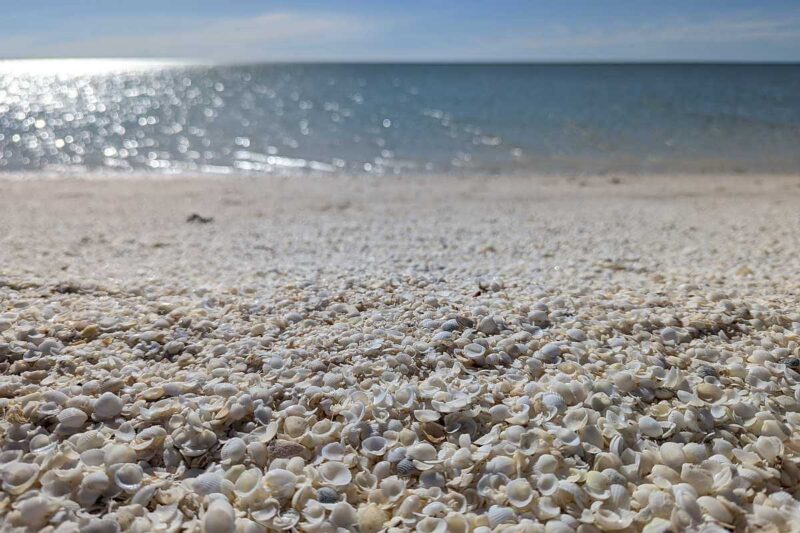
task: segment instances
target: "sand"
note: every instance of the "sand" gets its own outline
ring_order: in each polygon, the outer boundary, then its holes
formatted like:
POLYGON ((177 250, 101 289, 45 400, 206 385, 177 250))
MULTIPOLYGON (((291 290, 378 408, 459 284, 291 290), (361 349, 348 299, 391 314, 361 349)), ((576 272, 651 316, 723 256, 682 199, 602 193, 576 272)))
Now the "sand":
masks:
POLYGON ((764 526, 789 530, 797 512, 800 388, 798 280, 800 178, 792 176, 594 176, 577 178, 237 179, 0 180, 0 405, 2 409, 0 513, 8 527, 68 523, 146 531, 160 522, 219 531, 289 527, 327 532, 331 528, 449 530, 571 530, 764 526), (126 459, 109 463, 110 446, 133 446, 151 426, 164 427, 126 459), (47 453, 80 472, 57 487, 47 453), (284 457, 274 450, 277 441, 302 446, 284 457), (89 471, 107 476, 95 489, 85 488, 89 471), (203 472, 219 476, 207 491, 195 479, 203 472), (93 445, 77 441, 90 431, 93 445))

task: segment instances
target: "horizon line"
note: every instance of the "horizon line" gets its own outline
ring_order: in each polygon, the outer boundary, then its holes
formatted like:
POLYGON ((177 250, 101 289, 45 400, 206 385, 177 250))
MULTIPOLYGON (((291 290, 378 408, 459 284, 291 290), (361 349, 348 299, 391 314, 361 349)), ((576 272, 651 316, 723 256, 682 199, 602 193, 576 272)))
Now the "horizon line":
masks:
POLYGON ((800 65, 800 60, 745 60, 693 59, 535 59, 526 60, 506 59, 414 59, 404 60, 386 59, 364 60, 328 59, 310 60, 306 59, 294 60, 290 59, 238 60, 224 60, 171 57, 101 57, 78 56, 76 57, 0 57, 0 62, 47 61, 89 61, 171 63, 204 66, 286 65, 726 65, 800 65))

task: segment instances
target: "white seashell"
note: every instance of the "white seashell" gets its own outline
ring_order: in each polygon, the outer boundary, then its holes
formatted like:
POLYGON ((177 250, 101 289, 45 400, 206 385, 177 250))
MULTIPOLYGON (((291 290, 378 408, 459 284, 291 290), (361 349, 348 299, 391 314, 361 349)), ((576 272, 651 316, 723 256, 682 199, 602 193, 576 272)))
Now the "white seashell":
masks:
POLYGON ((725 505, 715 498, 710 496, 700 496, 697 501, 698 504, 702 510, 715 519, 725 524, 733 524, 735 519, 733 514, 727 509, 725 505))
POLYGON ((271 469, 264 476, 265 481, 267 486, 271 488, 273 492, 279 495, 291 495, 294 491, 298 479, 296 475, 290 471, 285 469, 271 469))
POLYGON ((554 474, 550 473, 546 473, 538 476, 536 481, 537 485, 537 489, 545 496, 549 496, 553 495, 557 491, 559 487, 558 478, 554 474))
POLYGON ((441 414, 437 411, 433 410, 414 410, 414 416, 418 421, 423 422, 432 422, 436 421, 441 418, 441 414))
POLYGON ((330 461, 341 461, 346 455, 347 451, 344 445, 338 442, 333 442, 325 445, 322 449, 320 453, 323 458, 330 461))
POLYGON ((122 400, 115 394, 111 392, 106 392, 99 397, 93 404, 93 412, 96 418, 101 419, 110 419, 115 417, 121 413, 124 406, 122 400))
POLYGON ((482 362, 487 349, 483 345, 482 344, 472 343, 465 346, 462 350, 462 352, 466 358, 478 362, 482 362))
POLYGON ((219 473, 207 473, 200 474, 200 475, 193 479, 191 483, 192 489, 198 494, 202 496, 221 492, 221 488, 224 478, 219 473))
POLYGON ((384 437, 378 436, 373 436, 362 441, 361 448, 365 454, 376 457, 382 456, 386 451, 388 443, 384 437))
POLYGON ((448 524, 446 520, 441 518, 437 518, 432 516, 428 516, 417 522, 416 531, 419 533, 446 533, 448 530, 448 524))
POLYGON ((2 489, 12 495, 18 495, 24 492, 38 480, 40 470, 38 465, 30 463, 25 463, 17 461, 14 461, 0 465, 0 477, 2 480, 2 489))
POLYGON ((113 477, 115 483, 119 488, 128 493, 134 493, 140 488, 143 478, 143 473, 142 469, 138 464, 132 463, 124 463, 115 468, 113 477))
POLYGON ((487 514, 488 516, 490 526, 494 528, 501 524, 514 522, 516 519, 516 514, 512 508, 508 507, 504 507, 496 505, 492 505, 489 509, 487 514))
POLYGON ((264 526, 271 526, 271 521, 277 514, 281 508, 280 502, 272 497, 259 504, 259 507, 255 510, 251 510, 250 515, 254 521, 264 526))
POLYGON ((784 446, 780 438, 773 436, 766 436, 762 435, 758 437, 754 446, 756 453, 763 459, 769 463, 774 462, 778 457, 783 455, 784 451, 784 446))
POLYGON ((83 411, 74 407, 70 407, 63 410, 58 413, 57 418, 62 427, 72 430, 80 428, 88 421, 88 415, 83 411))
POLYGON ((317 471, 324 482, 336 486, 344 486, 349 484, 352 480, 352 475, 348 467, 343 463, 336 461, 329 461, 317 467, 317 471))
POLYGON ((130 446, 122 444, 113 444, 108 446, 104 450, 104 461, 107 466, 111 466, 122 463, 134 463, 136 460, 136 453, 130 446))
POLYGON ((512 506, 516 508, 524 508, 528 506, 533 499, 533 490, 529 482, 525 479, 515 479, 507 484, 505 490, 507 499, 512 506))
POLYGON ((663 429, 657 421, 651 417, 647 416, 642 416, 638 421, 639 430, 645 435, 652 438, 656 438, 660 437, 663 433, 663 429))
POLYGON ((630 507, 630 494, 624 486, 616 484, 609 488, 610 495, 609 499, 610 507, 617 510, 628 510, 630 507))
POLYGON ((224 499, 214 499, 209 505, 203 517, 203 533, 232 533, 236 530, 235 519, 235 513, 230 503, 224 499))
POLYGON ((629 527, 632 523, 635 516, 631 511, 614 511, 602 508, 594 511, 594 522, 602 531, 614 531, 623 530, 629 527))
POLYGON ((220 451, 220 458, 223 464, 236 464, 241 463, 245 456, 247 449, 246 444, 242 438, 235 437, 228 440, 223 446, 220 451))
POLYGON ((98 471, 89 473, 81 480, 81 487, 86 490, 97 493, 99 493, 106 490, 110 484, 110 480, 105 472, 98 471))
POLYGON ((300 521, 300 515, 295 509, 290 509, 272 519, 272 528, 279 530, 291 530, 300 521))
POLYGON ((609 484, 609 480, 603 473, 595 471, 588 471, 584 481, 584 490, 589 496, 596 500, 604 500, 610 498, 609 484))
POLYGON ((358 522, 358 517, 355 509, 348 502, 338 502, 333 507, 329 519, 332 524, 337 527, 349 529, 358 522))
POLYGON ((46 454, 51 452, 56 449, 58 442, 51 440, 50 436, 43 434, 37 434, 32 437, 29 442, 29 450, 35 454, 46 454))

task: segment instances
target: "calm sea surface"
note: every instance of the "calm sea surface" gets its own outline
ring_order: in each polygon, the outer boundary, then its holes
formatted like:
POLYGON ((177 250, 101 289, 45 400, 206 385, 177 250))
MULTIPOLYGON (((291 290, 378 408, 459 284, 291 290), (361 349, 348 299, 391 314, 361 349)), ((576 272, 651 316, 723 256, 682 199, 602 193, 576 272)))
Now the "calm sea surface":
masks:
POLYGON ((206 66, 154 63, 150 62, 68 61, 0 61, 0 173, 99 173, 270 174, 353 173, 384 175, 431 173, 800 172, 800 65, 272 65, 206 66))

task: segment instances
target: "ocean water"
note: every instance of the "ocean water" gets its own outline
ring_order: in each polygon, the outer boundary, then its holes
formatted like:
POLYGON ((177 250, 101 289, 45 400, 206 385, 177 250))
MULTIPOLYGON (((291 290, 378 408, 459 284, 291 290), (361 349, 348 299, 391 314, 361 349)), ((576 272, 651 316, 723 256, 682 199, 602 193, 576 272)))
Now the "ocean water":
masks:
POLYGON ((514 64, 508 65, 326 64, 213 66, 131 61, 0 61, 0 173, 99 173, 123 176, 128 173, 195 174, 277 174, 338 173, 383 175, 432 174, 477 174, 723 172, 800 172, 800 65, 683 65, 679 64, 597 65, 514 64))

